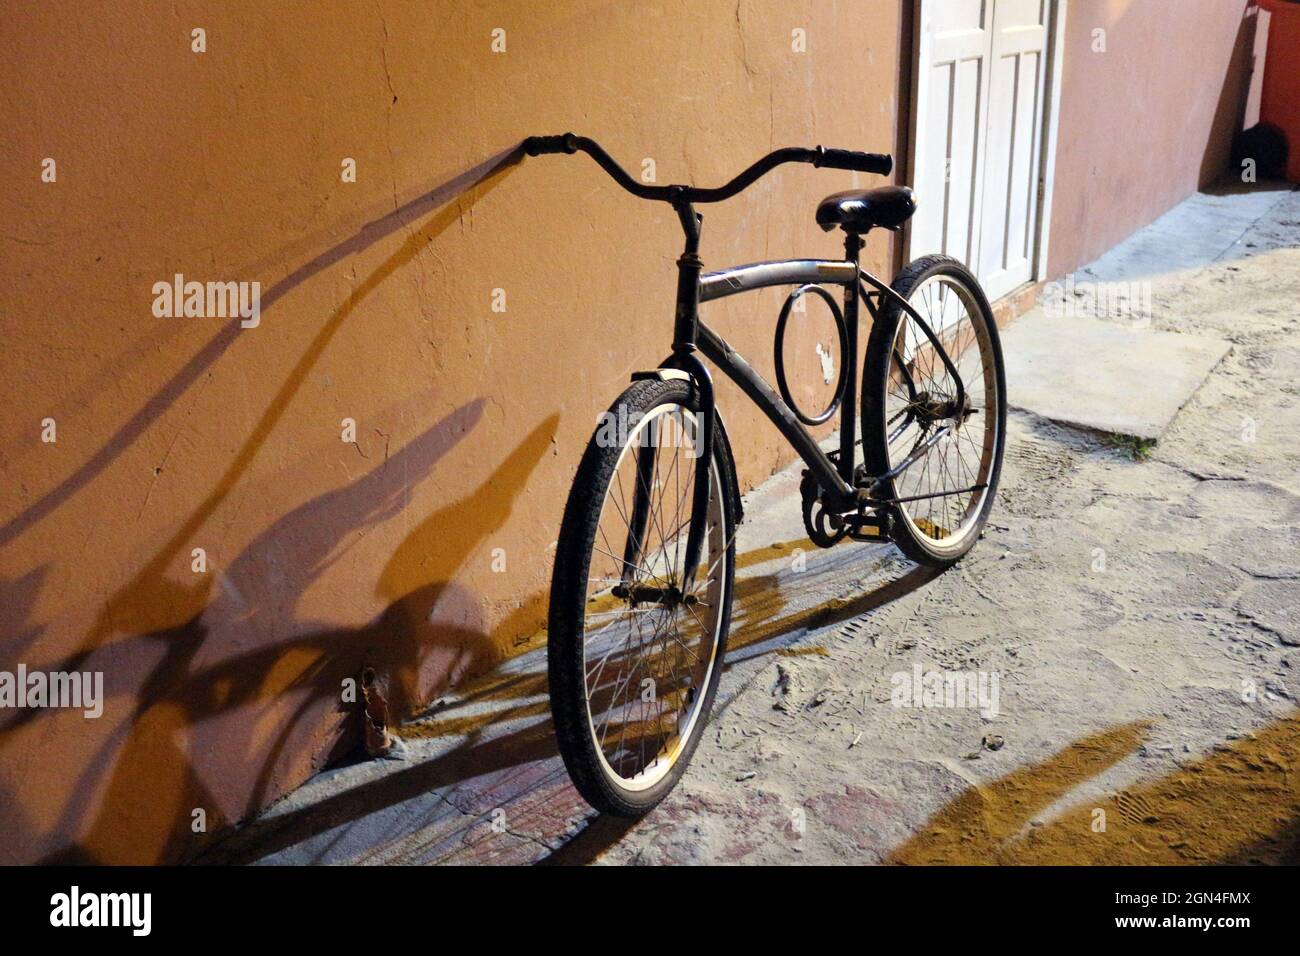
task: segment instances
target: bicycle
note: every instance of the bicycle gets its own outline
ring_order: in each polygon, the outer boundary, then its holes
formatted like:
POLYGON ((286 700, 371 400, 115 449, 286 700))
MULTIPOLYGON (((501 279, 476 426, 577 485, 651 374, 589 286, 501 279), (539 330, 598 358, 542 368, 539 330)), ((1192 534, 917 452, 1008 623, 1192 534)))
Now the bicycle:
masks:
POLYGON ((599 812, 640 817, 665 797, 685 771, 702 735, 718 684, 729 630, 735 567, 735 530, 743 516, 734 458, 703 356, 730 378, 770 419, 806 464, 800 488, 805 529, 815 545, 828 548, 845 539, 893 542, 914 562, 945 568, 967 553, 979 536, 995 497, 1005 438, 1005 380, 998 333, 988 302, 974 275, 956 259, 935 254, 913 261, 888 285, 859 266, 862 236, 873 227, 899 229, 916 208, 912 191, 899 185, 836 193, 819 203, 815 219, 826 232, 838 227, 845 233, 844 258, 767 261, 704 274, 699 249, 703 219, 694 206, 729 199, 780 164, 793 163, 889 175, 891 156, 820 147, 776 149, 718 188, 640 183, 592 139, 567 134, 525 139, 527 155, 585 152, 623 188, 639 198, 672 204, 683 229, 671 354, 656 369, 633 373, 631 384, 602 417, 581 461, 562 518, 550 593, 548 667, 551 707, 561 756, 578 791, 599 812), (833 399, 816 415, 801 410, 792 398, 784 367, 784 334, 794 302, 809 293, 826 301, 837 329, 841 360, 833 399), (778 317, 776 339, 777 391, 699 317, 700 304, 769 286, 793 286, 778 317), (829 421, 840 410, 839 447, 825 453, 806 428, 829 421), (856 365, 860 303, 873 320, 863 366, 860 405, 856 365), (842 310, 826 287, 843 286, 842 310), (856 463, 859 424, 864 460, 856 463))

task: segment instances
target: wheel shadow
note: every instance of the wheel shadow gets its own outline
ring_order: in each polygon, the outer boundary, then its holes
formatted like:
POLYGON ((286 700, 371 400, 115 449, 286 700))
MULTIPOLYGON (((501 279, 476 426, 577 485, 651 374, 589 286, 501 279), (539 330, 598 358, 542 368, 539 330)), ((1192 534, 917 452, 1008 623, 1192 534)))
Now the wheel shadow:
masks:
MULTIPOLYGON (((292 863, 297 864, 378 863, 393 864, 530 863, 570 865, 590 863, 623 837, 637 822, 595 815, 571 786, 556 747, 546 688, 545 633, 533 636, 520 653, 403 725, 399 731, 408 749, 408 761, 355 763, 328 771, 209 851, 198 862, 206 864, 292 863)), ((842 579, 846 567, 893 568, 892 561, 881 561, 889 546, 856 546, 850 559, 827 561, 827 570, 807 573, 795 591, 778 564, 813 546, 805 539, 775 544, 739 555, 733 628, 726 669, 767 657, 810 632, 850 621, 913 592, 935 578, 938 572, 898 562, 903 571, 849 600, 834 598, 794 610, 786 598, 807 588, 823 592, 824 578, 842 579)))

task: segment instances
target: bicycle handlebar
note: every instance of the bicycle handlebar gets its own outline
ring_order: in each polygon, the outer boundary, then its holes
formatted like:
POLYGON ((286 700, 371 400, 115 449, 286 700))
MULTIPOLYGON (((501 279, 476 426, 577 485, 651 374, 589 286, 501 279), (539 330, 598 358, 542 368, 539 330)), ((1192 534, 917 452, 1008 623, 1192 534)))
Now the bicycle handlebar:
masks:
POLYGON ((786 163, 799 162, 825 167, 888 175, 892 170, 893 163, 891 155, 820 147, 810 148, 788 147, 774 151, 751 165, 723 186, 714 188, 706 188, 678 185, 656 186, 638 182, 597 143, 589 138, 567 133, 561 135, 528 137, 522 144, 524 151, 531 156, 552 153, 570 154, 580 151, 587 153, 624 189, 641 198, 671 202, 711 203, 731 198, 777 166, 786 163))

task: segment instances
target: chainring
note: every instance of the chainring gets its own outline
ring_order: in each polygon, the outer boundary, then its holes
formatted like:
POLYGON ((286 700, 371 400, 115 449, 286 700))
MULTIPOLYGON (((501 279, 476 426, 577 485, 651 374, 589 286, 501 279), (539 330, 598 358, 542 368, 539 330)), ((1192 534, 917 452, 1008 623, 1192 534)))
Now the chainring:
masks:
POLYGON ((837 514, 827 512, 822 505, 819 495, 819 487, 815 478, 810 472, 805 471, 800 484, 803 523, 809 538, 813 543, 822 548, 830 548, 844 538, 848 532, 848 527, 837 514))

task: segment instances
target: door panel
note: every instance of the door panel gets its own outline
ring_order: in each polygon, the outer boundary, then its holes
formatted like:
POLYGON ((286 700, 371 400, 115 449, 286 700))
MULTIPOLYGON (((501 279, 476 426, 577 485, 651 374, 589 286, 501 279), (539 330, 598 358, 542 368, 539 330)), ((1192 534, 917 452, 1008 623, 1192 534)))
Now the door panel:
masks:
POLYGON ((977 274, 991 299, 1004 294, 1031 279, 1037 209, 1037 176, 1042 124, 1042 92, 1044 88, 1047 0, 995 0, 989 67, 991 75, 983 190, 985 214, 981 218, 977 274))
POLYGON ((919 205, 908 235, 910 258, 942 251, 970 264, 993 299, 1032 278, 1037 235, 1038 193, 1046 56, 1048 3, 1044 0, 920 0, 913 179, 919 205))
POLYGON ((918 115, 913 184, 918 196, 918 209, 911 223, 910 242, 915 256, 938 250, 970 263, 976 254, 981 159, 984 92, 989 41, 987 4, 965 0, 927 0, 922 6, 917 86, 918 115))

